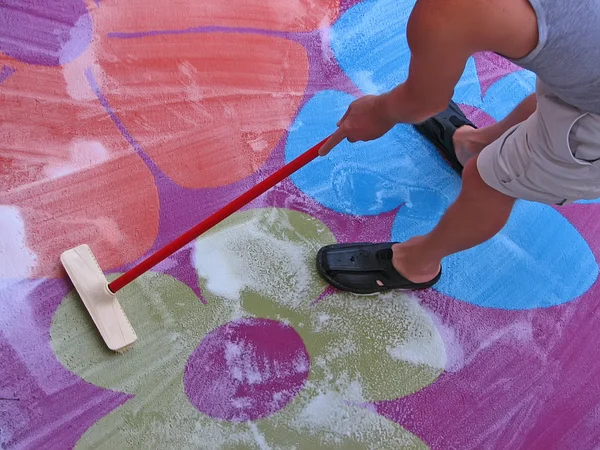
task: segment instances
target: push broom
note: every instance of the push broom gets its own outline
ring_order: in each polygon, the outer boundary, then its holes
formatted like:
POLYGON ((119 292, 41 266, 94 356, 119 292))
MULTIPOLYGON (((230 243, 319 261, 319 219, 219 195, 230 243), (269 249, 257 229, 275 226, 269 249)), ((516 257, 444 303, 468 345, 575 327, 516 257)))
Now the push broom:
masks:
POLYGON ((88 245, 84 244, 64 252, 61 256, 61 261, 76 290, 109 349, 119 352, 125 351, 136 341, 137 337, 117 298, 117 292, 162 261, 211 228, 316 158, 320 148, 328 138, 322 141, 275 172, 174 240, 145 259, 110 283, 107 279, 88 245))

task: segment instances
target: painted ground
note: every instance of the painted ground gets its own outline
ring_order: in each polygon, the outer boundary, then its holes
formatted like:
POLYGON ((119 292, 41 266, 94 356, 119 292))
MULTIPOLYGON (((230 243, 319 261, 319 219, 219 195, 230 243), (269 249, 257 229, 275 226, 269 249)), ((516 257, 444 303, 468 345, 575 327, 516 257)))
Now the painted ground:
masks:
MULTIPOLYGON (((402 240, 430 229, 459 192, 460 181, 432 146, 407 126, 398 126, 376 142, 340 145, 328 157, 318 159, 124 289, 119 298, 139 337, 134 349, 120 356, 108 353, 60 267, 60 252, 87 242, 112 279, 329 134, 349 103, 362 94, 383 92, 406 78, 409 56, 404 30, 414 0, 244 0, 218 1, 10 0, 0 3, 0 447, 7 449, 130 448, 285 449, 343 448, 348 449, 593 449, 600 443, 600 328, 598 270, 600 204, 589 202, 554 208, 521 201, 504 230, 488 243, 447 259, 442 280, 434 289, 418 293, 359 297, 329 290, 314 271, 314 256, 320 246, 334 242, 402 240)), ((480 54, 469 61, 454 98, 479 126, 499 120, 534 88, 534 76, 491 54, 480 54)))

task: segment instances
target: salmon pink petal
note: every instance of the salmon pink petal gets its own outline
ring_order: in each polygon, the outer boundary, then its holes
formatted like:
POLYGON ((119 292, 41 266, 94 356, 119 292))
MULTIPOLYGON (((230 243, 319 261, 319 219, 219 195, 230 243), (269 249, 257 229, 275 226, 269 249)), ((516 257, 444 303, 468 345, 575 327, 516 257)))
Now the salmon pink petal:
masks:
POLYGON ((62 70, 38 66, 14 65, 8 62, 3 65, 15 69, 0 86, 0 184, 0 192, 5 192, 32 183, 52 178, 96 164, 132 150, 107 115, 82 75, 74 80, 66 65, 62 70), (76 100, 71 95, 69 84, 76 84, 78 92, 85 91, 88 95, 76 100))
POLYGON ((77 171, 61 177, 29 185, 0 195, 0 204, 19 207, 25 230, 27 251, 37 255, 30 276, 63 276, 59 258, 63 251, 83 243, 90 245, 102 268, 107 270, 137 259, 145 253, 155 240, 158 230, 158 196, 152 175, 138 156, 132 153, 117 159, 110 160, 82 171, 77 171))
POLYGON ((158 30, 178 30, 196 27, 214 26, 255 28, 280 31, 310 31, 333 22, 339 13, 340 0, 288 0, 284 1, 272 0, 185 1, 156 0, 151 2, 140 0, 102 0, 101 6, 95 11, 97 27, 100 34, 111 32, 144 32, 158 30))
MULTIPOLYGON (((2 211, 10 211, 13 233, 22 237, 22 255, 11 252, 10 257, 24 260, 18 276, 61 276, 59 256, 63 251, 82 243, 90 244, 104 269, 115 267, 138 258, 147 251, 156 238, 158 227, 158 196, 152 174, 121 135, 97 99, 75 99, 69 94, 68 77, 59 69, 30 65, 26 66, 17 65, 15 70, 0 86, 0 200, 2 211)), ((90 88, 78 82, 78 90, 90 88)))
POLYGON ((264 162, 283 135, 295 114, 304 95, 308 77, 308 60, 305 48, 290 40, 254 34, 201 33, 196 34, 144 37, 136 40, 109 38, 100 43, 98 60, 104 74, 100 79, 101 89, 119 118, 141 146, 167 175, 177 183, 188 188, 217 187, 237 181, 254 173, 264 162))

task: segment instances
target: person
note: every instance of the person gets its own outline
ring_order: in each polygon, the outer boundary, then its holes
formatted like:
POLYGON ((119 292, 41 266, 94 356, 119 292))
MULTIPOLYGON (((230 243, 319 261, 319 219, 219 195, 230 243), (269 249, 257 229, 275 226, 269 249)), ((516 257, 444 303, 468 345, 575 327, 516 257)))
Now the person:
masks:
POLYGON ((319 151, 323 157, 344 139, 353 142, 378 139, 398 123, 411 124, 437 147, 462 177, 460 194, 430 233, 401 242, 335 244, 321 248, 316 257, 319 273, 331 284, 339 289, 360 294, 369 294, 392 289, 411 290, 429 288, 437 283, 442 273, 442 260, 449 255, 474 247, 490 239, 505 226, 517 199, 556 205, 564 205, 580 199, 600 198, 600 0, 559 1, 555 0, 504 0, 500 2, 485 0, 417 0, 407 24, 407 38, 411 53, 408 78, 392 90, 381 95, 366 95, 353 101, 337 124, 337 129, 319 151), (453 92, 469 57, 482 51, 491 51, 534 73, 536 77, 535 92, 523 100, 506 118, 489 127, 476 128, 452 100, 453 92))

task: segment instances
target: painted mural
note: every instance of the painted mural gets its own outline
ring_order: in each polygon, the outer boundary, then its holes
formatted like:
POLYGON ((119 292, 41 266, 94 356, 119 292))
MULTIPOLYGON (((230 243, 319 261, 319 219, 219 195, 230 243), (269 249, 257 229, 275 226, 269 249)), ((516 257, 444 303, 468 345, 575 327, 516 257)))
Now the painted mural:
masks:
MULTIPOLYGON (((133 349, 121 355, 107 351, 60 265, 60 252, 87 242, 111 280, 331 133, 350 101, 364 94, 385 92, 406 78, 410 54, 404 31, 414 0, 237 0, 227 1, 5 0, 0 2, 0 447, 4 449, 203 449, 594 449, 600 441, 600 394, 598 257, 600 253, 599 203, 586 201, 558 208, 520 201, 506 228, 488 243, 448 258, 440 283, 428 291, 360 297, 330 289, 315 272, 314 257, 320 246, 336 242, 403 240, 431 229, 459 192, 460 180, 437 151, 409 126, 398 125, 378 141, 341 145, 308 165, 122 290, 118 296, 139 337, 133 349)), ((535 77, 494 54, 479 54, 470 59, 453 98, 478 126, 500 120, 534 89, 535 77)))

